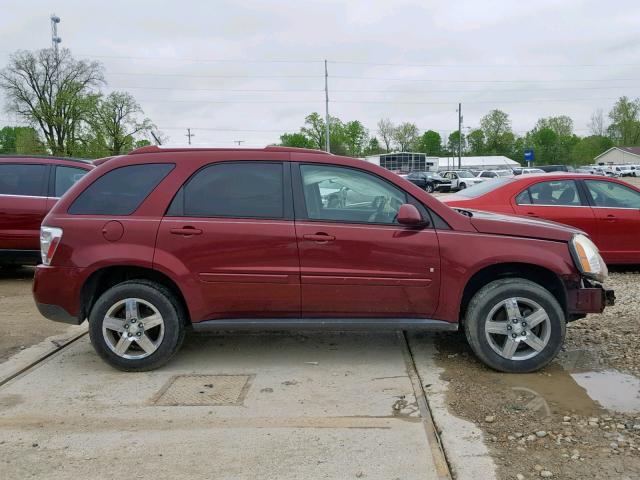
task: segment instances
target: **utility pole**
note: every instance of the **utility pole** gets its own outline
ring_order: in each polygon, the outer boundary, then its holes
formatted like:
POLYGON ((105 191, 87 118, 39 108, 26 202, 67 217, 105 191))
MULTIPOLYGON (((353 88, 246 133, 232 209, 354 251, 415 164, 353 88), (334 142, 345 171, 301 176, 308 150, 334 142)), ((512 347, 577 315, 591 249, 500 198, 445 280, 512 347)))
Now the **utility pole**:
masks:
POLYGON ((241 146, 242 143, 244 143, 244 140, 237 140, 233 142, 235 143, 239 146, 241 146))
POLYGON ((463 120, 461 107, 461 103, 459 103, 458 108, 458 131, 459 135, 458 142, 458 169, 461 169, 461 163, 462 141, 462 122, 463 120))
POLYGON ((60 18, 54 14, 50 15, 51 27, 51 34, 52 48, 55 52, 56 58, 58 57, 58 51, 59 47, 58 47, 62 40, 58 35, 57 26, 60 22, 60 18))
POLYGON ((329 119, 330 121, 329 112, 329 105, 328 82, 328 73, 327 62, 326 58, 324 62, 325 70, 325 108, 326 112, 325 119, 325 134, 326 138, 325 145, 325 149, 327 153, 330 153, 330 132, 329 119))
POLYGON ((188 139, 188 145, 191 145, 191 138, 195 136, 195 134, 192 134, 190 128, 187 128, 187 134, 185 135, 188 139))

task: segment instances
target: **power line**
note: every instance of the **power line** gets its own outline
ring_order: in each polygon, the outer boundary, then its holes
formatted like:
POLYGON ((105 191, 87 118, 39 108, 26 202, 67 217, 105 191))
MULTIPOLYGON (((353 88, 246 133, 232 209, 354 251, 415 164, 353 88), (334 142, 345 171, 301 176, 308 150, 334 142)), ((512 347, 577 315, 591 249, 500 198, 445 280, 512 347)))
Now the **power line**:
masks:
POLYGON ((353 65, 375 66, 396 67, 437 68, 561 68, 584 67, 635 67, 640 66, 640 64, 591 64, 587 63, 583 64, 455 64, 405 63, 397 62, 385 63, 354 61, 330 60, 329 62, 334 64, 353 65))

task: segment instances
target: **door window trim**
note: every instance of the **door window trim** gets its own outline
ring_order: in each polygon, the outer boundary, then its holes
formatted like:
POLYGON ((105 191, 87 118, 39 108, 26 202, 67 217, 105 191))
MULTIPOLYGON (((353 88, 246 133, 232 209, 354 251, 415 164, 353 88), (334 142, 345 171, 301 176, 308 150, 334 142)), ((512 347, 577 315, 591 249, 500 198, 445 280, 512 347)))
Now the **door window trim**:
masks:
POLYGON ((450 226, 439 216, 431 213, 430 209, 425 206, 408 192, 376 173, 350 166, 344 165, 325 163, 307 163, 302 161, 300 162, 291 162, 291 178, 293 189, 293 193, 295 220, 300 221, 318 223, 328 223, 346 225, 363 225, 392 228, 431 230, 436 230, 436 223, 439 230, 449 230, 450 226), (424 218, 429 220, 429 225, 414 227, 405 226, 395 223, 388 223, 361 221, 349 221, 329 219, 322 219, 310 218, 308 215, 304 193, 302 175, 300 169, 301 166, 319 166, 317 165, 348 169, 371 175, 394 188, 402 192, 406 197, 406 201, 416 207, 424 218))
POLYGON ((294 220, 294 213, 290 162, 283 160, 220 160, 202 165, 193 172, 188 177, 177 190, 165 210, 163 217, 180 218, 195 218, 204 220, 209 219, 248 219, 258 221, 264 220, 269 221, 278 220, 283 221, 290 221, 294 220), (205 215, 194 216, 185 214, 184 209, 184 189, 187 184, 204 169, 214 166, 230 164, 238 164, 242 165, 253 164, 278 164, 282 165, 283 204, 283 217, 277 217, 249 216, 221 215, 205 215), (171 211, 175 200, 179 194, 183 196, 180 206, 171 211))
POLYGON ((555 180, 543 180, 530 184, 524 189, 520 191, 513 196, 513 203, 518 206, 525 207, 549 207, 572 208, 590 208, 591 206, 580 185, 581 181, 580 179, 559 179, 555 180), (541 204, 533 203, 533 198, 529 189, 533 186, 543 183, 555 182, 553 181, 573 181, 576 187, 576 190, 581 204, 579 205, 546 204, 541 204), (525 191, 528 191, 529 198, 532 203, 526 204, 517 203, 517 197, 525 191))

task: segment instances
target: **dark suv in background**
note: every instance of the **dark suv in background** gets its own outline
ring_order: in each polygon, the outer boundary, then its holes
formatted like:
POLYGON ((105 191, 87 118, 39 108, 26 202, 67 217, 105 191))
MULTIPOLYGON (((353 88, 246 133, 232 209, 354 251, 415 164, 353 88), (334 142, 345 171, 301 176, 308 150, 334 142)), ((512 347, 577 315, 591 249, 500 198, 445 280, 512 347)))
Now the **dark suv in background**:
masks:
POLYGON ((40 260, 40 225, 48 212, 57 201, 72 185, 86 174, 93 166, 90 161, 75 159, 51 157, 21 156, 0 156, 0 266, 34 264, 40 260))

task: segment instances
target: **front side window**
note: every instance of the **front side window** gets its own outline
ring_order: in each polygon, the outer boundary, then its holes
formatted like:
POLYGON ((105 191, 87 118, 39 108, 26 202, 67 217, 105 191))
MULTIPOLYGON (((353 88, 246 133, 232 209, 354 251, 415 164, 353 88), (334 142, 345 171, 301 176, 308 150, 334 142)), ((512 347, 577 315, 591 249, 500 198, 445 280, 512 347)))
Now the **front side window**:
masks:
POLYGON ((575 180, 563 180, 561 181, 550 181, 537 183, 528 188, 532 204, 536 205, 559 206, 581 206, 581 201, 578 192, 575 180))
POLYGON ((131 215, 175 166, 174 164, 144 164, 127 166, 114 169, 101 176, 85 189, 75 200, 69 208, 68 213, 73 214, 98 215, 131 215))
POLYGON ((38 164, 28 164, 17 163, 13 164, 0 164, 0 194, 8 195, 31 196, 46 196, 46 188, 48 168, 46 165, 38 164))
POLYGON ((321 165, 301 165, 300 169, 302 177, 305 201, 308 217, 312 219, 338 221, 353 223, 371 223, 394 224, 401 205, 407 202, 407 195, 398 188, 374 175, 355 169, 342 167, 321 165))
POLYGON ((54 197, 61 197, 69 188, 83 177, 87 172, 87 170, 73 167, 63 166, 55 166, 55 174, 54 197))
POLYGON ((585 183, 594 205, 598 207, 619 208, 635 208, 640 209, 640 193, 630 188, 614 182, 591 180, 586 180, 585 183))
POLYGON ((174 200, 169 210, 169 215, 180 215, 196 217, 222 217, 278 219, 284 217, 284 187, 282 163, 254 162, 223 162, 207 166, 196 173, 183 187, 174 200))

